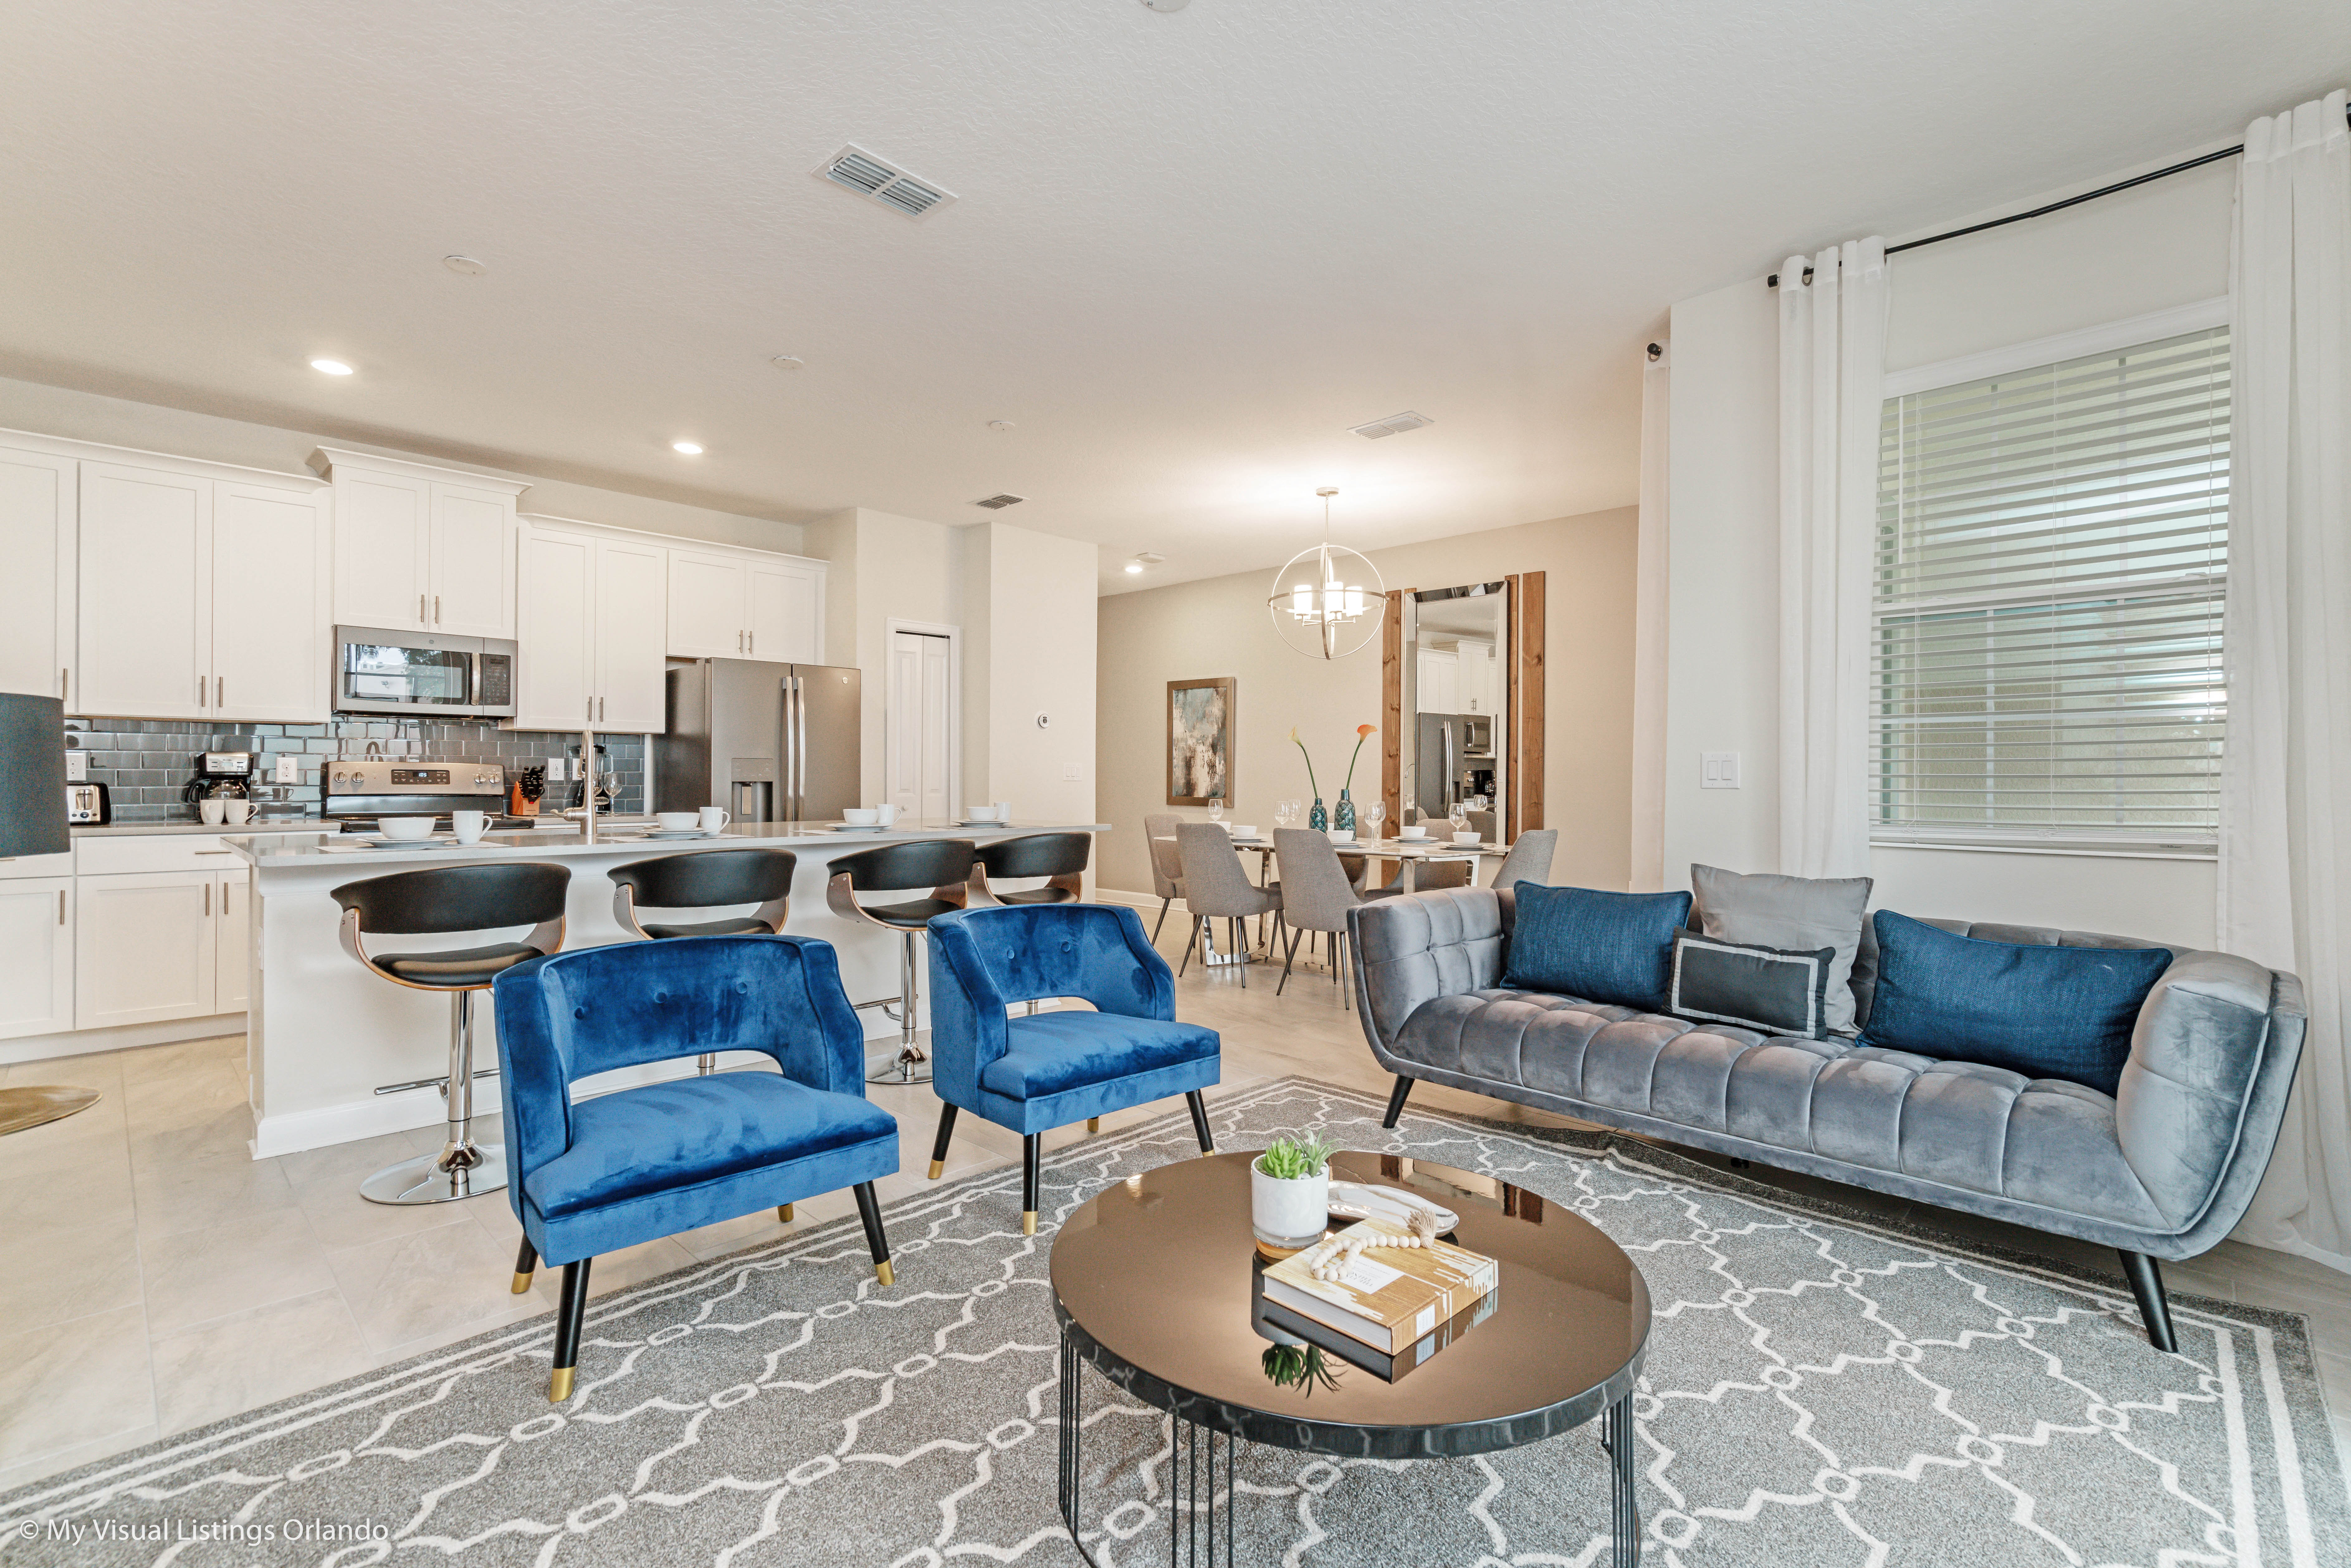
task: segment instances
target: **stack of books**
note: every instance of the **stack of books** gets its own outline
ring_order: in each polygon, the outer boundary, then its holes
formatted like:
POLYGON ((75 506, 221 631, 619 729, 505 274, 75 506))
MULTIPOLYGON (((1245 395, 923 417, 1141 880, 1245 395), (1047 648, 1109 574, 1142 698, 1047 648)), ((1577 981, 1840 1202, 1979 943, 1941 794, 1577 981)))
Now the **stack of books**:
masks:
MULTIPOLYGON (((1499 1270, 1495 1260, 1439 1240, 1416 1249, 1378 1247, 1354 1253, 1336 1280, 1316 1280, 1311 1270, 1327 1245, 1322 1243, 1263 1269, 1262 1288, 1270 1322, 1393 1381, 1490 1314, 1496 1305, 1499 1270)), ((1405 1226, 1374 1218, 1356 1222, 1335 1235, 1338 1241, 1362 1232, 1376 1238, 1408 1236, 1405 1226)))

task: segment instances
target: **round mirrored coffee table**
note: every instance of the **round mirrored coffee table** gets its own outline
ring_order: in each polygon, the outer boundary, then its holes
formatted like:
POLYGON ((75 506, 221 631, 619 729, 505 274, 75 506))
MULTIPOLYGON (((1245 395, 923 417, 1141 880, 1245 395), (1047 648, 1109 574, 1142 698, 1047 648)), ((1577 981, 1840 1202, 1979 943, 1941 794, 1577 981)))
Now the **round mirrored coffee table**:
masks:
POLYGON ((1477 1174, 1386 1155, 1334 1155, 1332 1177, 1415 1191, 1460 1216, 1450 1240, 1499 1260, 1499 1287, 1486 1299, 1392 1358, 1266 1300, 1250 1224, 1249 1151, 1185 1160, 1117 1183, 1071 1213, 1053 1240, 1050 1274, 1061 1335, 1060 1506, 1073 1542, 1092 1563, 1080 1538, 1083 1363, 1174 1419, 1170 1464, 1172 1546, 1186 1562, 1232 1562, 1234 1509, 1226 1506, 1219 1542, 1215 1500, 1231 1488, 1237 1440, 1341 1458, 1458 1458, 1526 1446, 1601 1419, 1611 1473, 1613 1563, 1624 1568, 1638 1563, 1640 1535, 1631 1406, 1652 1317, 1646 1283, 1628 1256, 1591 1223, 1527 1190, 1477 1174))

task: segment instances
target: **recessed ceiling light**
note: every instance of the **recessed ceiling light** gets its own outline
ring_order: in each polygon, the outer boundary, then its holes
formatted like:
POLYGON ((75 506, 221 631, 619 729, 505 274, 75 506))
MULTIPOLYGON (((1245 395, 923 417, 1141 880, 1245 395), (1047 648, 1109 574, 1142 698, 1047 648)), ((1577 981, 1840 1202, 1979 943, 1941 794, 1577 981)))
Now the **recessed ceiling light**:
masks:
POLYGON ((1009 432, 1015 428, 1014 422, 999 419, 987 422, 987 426, 990 430, 999 433, 1009 432))
POLYGON ((673 450, 683 455, 694 456, 702 455, 705 449, 699 444, 686 440, 680 440, 673 443, 673 450))
POLYGON ((1144 570, 1143 564, 1139 561, 1132 561, 1125 566, 1124 570, 1127 574, 1140 574, 1144 570))
POLYGON ((353 368, 345 362, 325 358, 318 358, 309 361, 311 368, 322 373, 333 376, 347 376, 353 373, 353 368))
POLYGON ((453 254, 443 257, 444 265, 453 272, 465 276, 479 276, 486 271, 486 265, 476 258, 464 255, 453 254))
POLYGON ((805 368, 805 361, 798 356, 789 354, 779 354, 771 359, 771 364, 782 371, 796 371, 805 368))

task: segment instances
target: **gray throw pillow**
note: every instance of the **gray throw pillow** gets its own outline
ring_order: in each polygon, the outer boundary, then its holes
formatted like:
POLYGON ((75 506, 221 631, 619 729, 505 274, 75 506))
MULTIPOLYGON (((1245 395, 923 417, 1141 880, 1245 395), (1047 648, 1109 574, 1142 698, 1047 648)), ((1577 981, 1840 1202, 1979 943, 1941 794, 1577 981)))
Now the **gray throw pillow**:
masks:
POLYGON ((1694 863, 1691 870, 1698 931, 1707 936, 1735 943, 1802 951, 1832 947, 1834 952, 1825 998, 1825 1024, 1832 1034, 1853 1035, 1857 1028, 1851 977, 1873 882, 1869 877, 1819 880, 1768 873, 1746 874, 1694 863))

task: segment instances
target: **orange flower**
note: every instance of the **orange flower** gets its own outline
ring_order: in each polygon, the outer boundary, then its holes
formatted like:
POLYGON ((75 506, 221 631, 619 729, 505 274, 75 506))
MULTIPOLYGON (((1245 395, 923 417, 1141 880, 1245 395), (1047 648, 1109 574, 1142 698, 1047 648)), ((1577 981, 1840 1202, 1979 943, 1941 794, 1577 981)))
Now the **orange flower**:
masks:
POLYGON ((1368 737, 1376 732, 1377 727, 1370 724, 1364 724, 1357 727, 1357 733, 1360 740, 1368 737))

